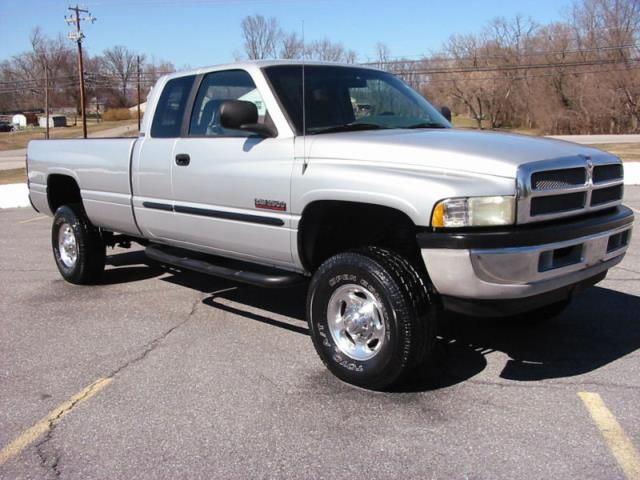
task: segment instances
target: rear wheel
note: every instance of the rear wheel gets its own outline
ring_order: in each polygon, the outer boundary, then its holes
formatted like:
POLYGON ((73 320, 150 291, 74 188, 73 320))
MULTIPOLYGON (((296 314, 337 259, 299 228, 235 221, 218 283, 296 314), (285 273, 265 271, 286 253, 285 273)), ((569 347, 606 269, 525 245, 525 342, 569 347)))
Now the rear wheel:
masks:
POLYGON ((105 244, 99 230, 90 223, 81 205, 75 204, 59 206, 55 214, 52 229, 52 246, 54 258, 59 271, 66 281, 76 284, 90 284, 95 283, 99 280, 105 265, 105 244))
POLYGON ((433 299, 422 277, 405 258, 395 253, 377 248, 369 248, 359 251, 339 254, 327 260, 314 275, 310 285, 307 303, 307 313, 312 339, 317 352, 328 369, 339 378, 352 384, 371 389, 384 389, 392 385, 409 368, 423 362, 432 349, 435 341, 436 316, 433 299))

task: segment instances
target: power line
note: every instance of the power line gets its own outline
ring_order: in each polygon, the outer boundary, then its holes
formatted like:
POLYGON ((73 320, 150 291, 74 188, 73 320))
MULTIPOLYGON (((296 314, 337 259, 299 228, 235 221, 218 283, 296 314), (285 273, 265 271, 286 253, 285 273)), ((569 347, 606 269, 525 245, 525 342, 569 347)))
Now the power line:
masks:
POLYGON ((619 64, 626 63, 622 61, 613 59, 604 59, 595 61, 577 61, 558 63, 547 63, 525 64, 494 66, 481 67, 477 66, 467 67, 431 68, 423 68, 407 70, 391 70, 391 72, 399 75, 406 74, 436 74, 459 73, 488 72, 509 71, 530 70, 552 68, 561 68, 587 66, 597 66, 619 64))
MULTIPOLYGON (((468 77, 464 79, 464 83, 469 83, 481 81, 500 80, 518 81, 542 78, 547 78, 555 76, 558 73, 547 73, 545 74, 540 74, 523 76, 509 77, 500 76, 478 77, 468 77)), ((568 72, 567 75, 572 76, 577 76, 599 74, 610 74, 616 72, 624 72, 640 70, 640 61, 631 66, 620 69, 594 70, 584 71, 568 72)), ((460 79, 446 78, 427 79, 418 79, 413 81, 419 84, 441 84, 454 82, 460 79)))
MULTIPOLYGON (((603 51, 622 50, 629 49, 640 48, 640 44, 634 43, 630 44, 607 46, 602 46, 586 48, 555 50, 548 51, 516 52, 507 48, 506 53, 516 53, 517 57, 531 57, 553 55, 559 55, 578 54, 603 51)), ((415 63, 419 63, 427 61, 432 61, 427 55, 421 54, 420 55, 402 56, 391 56, 394 60, 370 61, 361 63, 364 65, 372 65, 370 66, 382 65, 415 63), (421 57, 417 59, 411 57, 421 57)), ((480 55, 470 54, 462 58, 452 57, 439 57, 436 61, 443 62, 454 62, 472 59, 478 60, 493 59, 504 59, 504 55, 480 55)), ((433 54, 431 57, 437 56, 433 54)))

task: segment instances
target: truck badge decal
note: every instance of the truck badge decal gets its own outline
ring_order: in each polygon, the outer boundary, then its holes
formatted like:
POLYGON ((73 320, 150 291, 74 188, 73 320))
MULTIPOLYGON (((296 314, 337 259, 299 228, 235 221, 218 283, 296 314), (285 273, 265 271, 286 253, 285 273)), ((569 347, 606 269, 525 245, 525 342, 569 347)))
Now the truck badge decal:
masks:
POLYGON ((286 202, 284 202, 273 200, 262 199, 256 198, 255 201, 255 208, 276 211, 286 211, 287 207, 286 202))

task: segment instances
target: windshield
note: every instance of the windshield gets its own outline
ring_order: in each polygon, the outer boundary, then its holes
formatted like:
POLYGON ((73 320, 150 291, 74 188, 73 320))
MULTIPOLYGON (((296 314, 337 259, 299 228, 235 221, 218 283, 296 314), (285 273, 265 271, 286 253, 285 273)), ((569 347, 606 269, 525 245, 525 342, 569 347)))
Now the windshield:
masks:
MULTIPOLYGON (((307 65, 305 71, 306 133, 315 134, 355 130, 402 128, 447 128, 451 127, 448 121, 420 95, 398 78, 388 73, 363 68, 351 67, 307 65)), ((282 65, 264 68, 265 73, 272 86, 274 91, 295 129, 297 134, 302 134, 303 127, 302 102, 302 65, 282 65)))

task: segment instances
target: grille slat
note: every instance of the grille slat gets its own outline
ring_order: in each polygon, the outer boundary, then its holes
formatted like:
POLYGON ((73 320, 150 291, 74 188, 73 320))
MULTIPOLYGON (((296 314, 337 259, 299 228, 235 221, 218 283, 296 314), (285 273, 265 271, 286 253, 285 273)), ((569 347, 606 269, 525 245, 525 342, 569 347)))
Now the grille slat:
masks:
POLYGON ((583 191, 578 193, 556 195, 541 197, 536 197, 531 200, 531 216, 545 215, 554 213, 558 213, 582 209, 585 205, 586 194, 583 191))
POLYGON ((622 199, 623 193, 623 185, 617 185, 617 186, 605 188, 592 191, 591 206, 596 206, 608 203, 622 199))
POLYGON ((595 184, 602 183, 615 180, 622 179, 623 173, 622 169, 622 165, 616 164, 610 165, 603 165, 594 167, 593 177, 593 181, 595 184))
POLYGON ((586 182, 586 172, 584 168, 573 168, 569 169, 556 170, 537 172, 532 175, 531 180, 533 190, 559 190, 584 185, 586 182))

